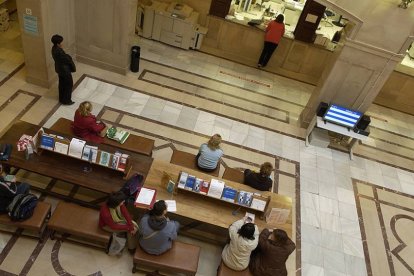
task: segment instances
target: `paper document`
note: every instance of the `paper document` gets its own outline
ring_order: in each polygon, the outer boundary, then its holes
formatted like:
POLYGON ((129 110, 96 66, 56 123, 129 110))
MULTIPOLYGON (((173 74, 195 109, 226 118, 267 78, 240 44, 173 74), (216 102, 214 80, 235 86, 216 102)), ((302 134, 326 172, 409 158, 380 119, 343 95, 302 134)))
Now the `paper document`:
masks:
POLYGON ((151 205, 155 192, 155 190, 149 189, 142 187, 136 199, 135 203, 140 204, 147 205, 151 205))
POLYGON ((253 198, 252 202, 250 207, 254 209, 261 210, 259 211, 264 211, 267 202, 263 200, 257 198, 253 198))
POLYGON ((80 158, 82 157, 83 149, 86 143, 87 142, 76 138, 72 138, 71 143, 70 141, 69 151, 68 155, 71 156, 78 158, 80 158))
POLYGON ((176 201, 174 200, 165 200, 165 201, 167 205, 167 211, 170 212, 176 212, 177 210, 176 201))

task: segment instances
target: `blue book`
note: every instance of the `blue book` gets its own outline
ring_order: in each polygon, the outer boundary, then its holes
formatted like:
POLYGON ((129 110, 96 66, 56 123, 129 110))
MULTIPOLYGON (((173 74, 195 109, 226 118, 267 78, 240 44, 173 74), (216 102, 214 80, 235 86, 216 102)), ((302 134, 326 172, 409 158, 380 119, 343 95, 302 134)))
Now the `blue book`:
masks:
POLYGON ((41 140, 40 144, 41 148, 47 149, 50 150, 54 150, 54 142, 55 142, 53 137, 44 134, 41 136, 41 140))
POLYGON ((193 188, 193 191, 196 192, 200 192, 200 189, 203 182, 203 180, 199 178, 196 178, 195 184, 193 188))
POLYGON ((250 207, 253 197, 253 193, 245 191, 240 191, 238 197, 238 204, 244 205, 250 207))
POLYGON ((237 190, 231 187, 225 186, 222 195, 222 199, 230 202, 234 202, 237 195, 237 190))
POLYGON ((190 174, 187 178, 186 182, 185 189, 189 190, 193 190, 196 180, 196 177, 191 175, 190 174))

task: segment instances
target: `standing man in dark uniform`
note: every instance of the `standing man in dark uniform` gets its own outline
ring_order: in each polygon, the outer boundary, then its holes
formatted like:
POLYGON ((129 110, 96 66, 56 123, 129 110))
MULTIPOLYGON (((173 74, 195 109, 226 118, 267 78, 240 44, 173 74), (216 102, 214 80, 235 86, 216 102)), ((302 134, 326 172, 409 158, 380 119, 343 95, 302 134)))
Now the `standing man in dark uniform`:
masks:
POLYGON ((59 79, 59 102, 65 105, 71 105, 75 103, 71 99, 72 90, 73 86, 73 81, 71 73, 76 71, 76 67, 70 55, 66 54, 62 48, 63 37, 57 34, 52 36, 51 41, 53 44, 52 51, 52 56, 55 62, 55 71, 58 75, 59 79))

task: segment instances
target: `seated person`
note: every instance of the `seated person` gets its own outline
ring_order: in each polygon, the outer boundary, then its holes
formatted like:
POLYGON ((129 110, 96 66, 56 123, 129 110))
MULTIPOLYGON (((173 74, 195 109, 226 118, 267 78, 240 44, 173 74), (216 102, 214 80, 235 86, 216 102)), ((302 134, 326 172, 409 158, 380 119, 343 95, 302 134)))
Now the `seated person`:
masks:
POLYGON ((247 217, 246 221, 244 218, 233 223, 229 228, 230 243, 225 246, 222 253, 222 259, 225 265, 233 270, 240 271, 244 270, 248 267, 251 253, 258 245, 258 240, 259 232, 258 228, 255 224, 251 223, 251 219, 247 217))
POLYGON ((179 227, 179 223, 175 221, 171 221, 166 217, 167 211, 167 206, 165 200, 160 200, 155 203, 153 207, 149 212, 150 213, 144 215, 141 220, 139 225, 141 233, 141 236, 139 240, 139 243, 142 249, 149 254, 159 255, 169 250, 172 246, 172 241, 176 239, 179 227))
POLYGON ((87 101, 81 103, 76 111, 74 116, 74 120, 72 128, 75 135, 88 141, 91 141, 97 143, 101 143, 106 133, 107 128, 105 124, 97 121, 95 116, 91 114, 92 108, 92 104, 87 101))
POLYGON ((203 171, 207 172, 211 172, 217 169, 218 163, 220 159, 223 155, 223 150, 219 147, 222 139, 219 134, 214 134, 210 139, 207 144, 203 143, 200 147, 198 155, 196 157, 196 163, 198 168, 203 171))
POLYGON ((259 173, 249 170, 251 169, 246 169, 244 172, 244 184, 248 185, 258 190, 264 191, 268 191, 271 189, 273 182, 271 178, 270 177, 272 170, 273 172, 273 167, 271 163, 267 162, 266 162, 261 165, 259 173))
POLYGON ((127 196, 122 192, 117 192, 111 194, 105 204, 101 206, 100 213, 99 221, 99 225, 103 230, 114 233, 126 233, 127 237, 127 246, 130 251, 135 250, 137 243, 138 239, 136 234, 138 229, 137 224, 131 218, 124 203, 127 196))
POLYGON ((259 244, 257 248, 253 253, 250 260, 249 269, 254 276, 275 276, 273 275, 287 276, 287 272, 285 263, 289 256, 295 249, 295 245, 284 230, 276 229, 272 232, 265 228, 261 233, 259 239, 259 244))
MULTIPOLYGON (((30 188, 30 184, 17 182, 16 183, 15 178, 11 177, 10 181, 7 176, 4 177, 0 175, 0 209, 0 213, 7 213, 7 208, 12 201, 15 196, 19 194, 25 194, 29 193, 30 188)), ((2 168, 0 165, 0 174, 2 173, 2 168)))

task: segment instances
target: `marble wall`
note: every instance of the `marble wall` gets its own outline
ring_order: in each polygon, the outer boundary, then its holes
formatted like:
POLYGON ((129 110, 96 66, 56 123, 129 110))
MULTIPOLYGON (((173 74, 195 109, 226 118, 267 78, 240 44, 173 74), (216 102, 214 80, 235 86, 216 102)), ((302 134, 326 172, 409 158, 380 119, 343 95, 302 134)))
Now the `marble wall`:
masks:
POLYGON ((131 39, 135 31, 135 25, 137 5, 137 0, 75 0, 76 41, 77 57, 79 61, 102 68, 119 73, 124 74, 128 71, 130 57, 131 39))

